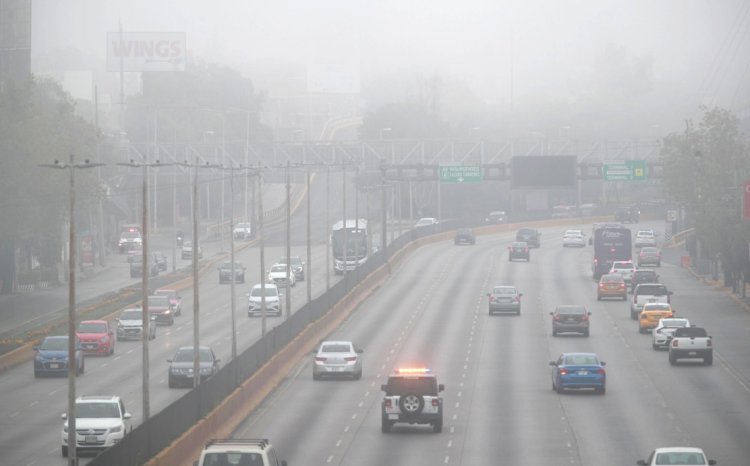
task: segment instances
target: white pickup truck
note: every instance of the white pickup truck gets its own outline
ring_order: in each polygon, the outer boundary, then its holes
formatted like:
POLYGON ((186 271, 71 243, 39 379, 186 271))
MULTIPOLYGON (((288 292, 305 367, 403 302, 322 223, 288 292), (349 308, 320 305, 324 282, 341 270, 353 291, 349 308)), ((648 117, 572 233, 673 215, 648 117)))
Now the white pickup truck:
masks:
POLYGON ((665 285, 658 283, 639 283, 633 291, 633 296, 630 308, 630 315, 632 320, 637 320, 639 315, 642 310, 645 303, 670 303, 673 292, 668 290, 665 285))
POLYGON ((705 329, 700 327, 691 326, 692 327, 677 328, 669 346, 669 360, 670 364, 675 365, 679 359, 684 359, 688 358, 695 359, 703 359, 704 364, 711 365, 713 361, 713 350, 712 337, 708 335, 705 329))
POLYGON ((199 460, 193 462, 193 466, 238 465, 263 466, 287 466, 287 462, 278 459, 276 451, 267 439, 212 439, 206 444, 199 460))

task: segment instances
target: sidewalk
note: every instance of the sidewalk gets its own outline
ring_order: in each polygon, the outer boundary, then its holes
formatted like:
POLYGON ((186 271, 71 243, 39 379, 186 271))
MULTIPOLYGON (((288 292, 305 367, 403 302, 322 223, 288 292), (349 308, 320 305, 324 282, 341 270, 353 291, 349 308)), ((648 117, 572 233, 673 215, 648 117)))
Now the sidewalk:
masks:
MULTIPOLYGON (((66 282, 58 285, 11 294, 0 295, 0 351, 6 346, 14 346, 18 344, 15 340, 19 334, 29 333, 67 316, 68 300, 68 286, 66 282)), ((106 255, 105 266, 97 265, 76 273, 76 307, 80 309, 110 293, 114 294, 119 290, 133 284, 137 279, 130 278, 128 265, 123 255, 115 254, 106 255)), ((284 184, 268 184, 264 185, 263 200, 267 217, 285 209, 286 189, 284 184)), ((160 250, 168 256, 168 271, 161 274, 172 273, 172 228, 167 228, 150 236, 152 251, 160 250)), ((203 248, 206 256, 210 255, 212 249, 220 247, 219 241, 206 241, 203 248)), ((177 258, 181 257, 177 250, 177 258)))

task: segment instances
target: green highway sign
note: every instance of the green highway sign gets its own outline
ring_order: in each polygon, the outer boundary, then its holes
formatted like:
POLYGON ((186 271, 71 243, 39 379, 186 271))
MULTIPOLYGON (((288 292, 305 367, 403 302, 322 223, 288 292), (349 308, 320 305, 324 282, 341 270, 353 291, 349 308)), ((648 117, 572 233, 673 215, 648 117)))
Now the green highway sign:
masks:
POLYGON ((623 161, 605 161, 603 164, 603 171, 604 181, 641 181, 646 180, 646 160, 625 160, 623 161))
POLYGON ((482 181, 483 177, 483 172, 481 167, 477 166, 441 165, 439 168, 439 178, 441 182, 448 183, 477 183, 482 181))

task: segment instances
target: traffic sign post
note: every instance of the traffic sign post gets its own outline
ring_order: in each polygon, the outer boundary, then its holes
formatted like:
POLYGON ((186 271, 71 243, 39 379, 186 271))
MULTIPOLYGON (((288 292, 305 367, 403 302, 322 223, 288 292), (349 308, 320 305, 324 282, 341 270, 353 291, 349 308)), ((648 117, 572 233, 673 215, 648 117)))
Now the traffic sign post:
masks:
POLYGON ((439 167, 439 180, 444 183, 477 183, 482 181, 483 177, 483 171, 481 167, 477 166, 444 165, 439 167))
POLYGON ((646 180, 646 160, 626 160, 624 161, 604 161, 603 168, 604 181, 641 181, 646 180))

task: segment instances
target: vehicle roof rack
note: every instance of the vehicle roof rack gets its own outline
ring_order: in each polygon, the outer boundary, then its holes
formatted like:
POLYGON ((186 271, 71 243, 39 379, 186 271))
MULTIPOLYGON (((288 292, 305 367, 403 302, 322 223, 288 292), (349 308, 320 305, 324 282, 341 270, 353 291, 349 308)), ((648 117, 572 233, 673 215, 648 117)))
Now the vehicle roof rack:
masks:
POLYGON ((256 445, 262 448, 266 448, 270 443, 268 439, 250 438, 231 438, 227 439, 211 439, 206 443, 206 447, 219 444, 226 445, 256 445))

